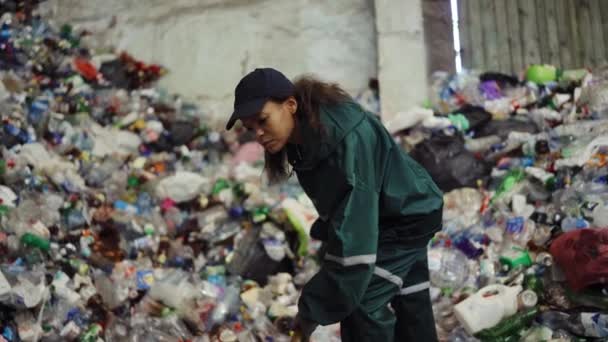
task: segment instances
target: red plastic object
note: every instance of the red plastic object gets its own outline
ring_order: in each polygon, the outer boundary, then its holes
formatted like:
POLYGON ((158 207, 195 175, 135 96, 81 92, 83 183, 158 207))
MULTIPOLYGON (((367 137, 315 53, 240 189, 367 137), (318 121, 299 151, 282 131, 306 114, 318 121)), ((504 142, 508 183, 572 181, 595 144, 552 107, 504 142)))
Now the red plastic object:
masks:
POLYGON ((88 60, 83 58, 78 57, 74 59, 74 65, 79 74, 89 81, 93 81, 97 79, 99 73, 98 72, 94 65, 89 62, 88 60))
POLYGON ((589 285, 601 283, 608 283, 608 228, 601 229, 582 229, 569 232, 561 235, 553 242, 550 248, 550 252, 556 262, 564 272, 569 286, 575 291, 581 290, 589 285))

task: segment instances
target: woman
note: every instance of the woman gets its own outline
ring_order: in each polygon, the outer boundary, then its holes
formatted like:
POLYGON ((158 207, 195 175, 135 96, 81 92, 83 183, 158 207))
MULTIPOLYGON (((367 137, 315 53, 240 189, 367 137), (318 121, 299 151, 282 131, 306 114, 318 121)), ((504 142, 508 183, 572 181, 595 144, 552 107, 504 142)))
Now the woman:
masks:
POLYGON ((324 83, 311 78, 302 78, 294 84, 275 69, 257 69, 242 79, 235 89, 234 112, 225 128, 230 129, 238 119, 254 133, 258 142, 265 147, 265 168, 271 181, 277 182, 288 178, 293 168, 302 187, 317 209, 320 218, 311 227, 311 236, 324 242, 320 257, 323 262, 321 269, 304 287, 298 305, 297 328, 306 341, 316 326, 341 322, 342 341, 437 341, 430 299, 426 246, 433 234, 441 228, 442 194, 425 171, 399 148, 377 118, 366 112, 336 85, 324 83))

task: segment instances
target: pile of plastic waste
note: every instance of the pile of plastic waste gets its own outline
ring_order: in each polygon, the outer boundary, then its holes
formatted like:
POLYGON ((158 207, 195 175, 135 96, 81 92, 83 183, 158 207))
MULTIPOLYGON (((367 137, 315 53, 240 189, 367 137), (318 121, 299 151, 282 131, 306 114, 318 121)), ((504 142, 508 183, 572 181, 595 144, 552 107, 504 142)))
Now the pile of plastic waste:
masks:
MULTIPOLYGON (((166 71, 163 67, 140 61, 126 53, 100 53, 88 44, 88 34, 66 25, 57 29, 35 14, 34 8, 19 1, 3 1, 1 7, 0 62, 0 341, 287 341, 297 309, 298 288, 316 272, 318 266, 310 257, 319 246, 308 238, 308 230, 317 215, 297 185, 290 183, 277 187, 268 187, 262 178, 261 149, 244 134, 212 131, 199 108, 153 86, 166 71)), ((315 340, 330 340, 338 334, 336 328, 317 331, 315 340)))
POLYGON ((436 74, 432 90, 433 96, 427 108, 416 108, 400 114, 387 124, 405 149, 426 168, 445 193, 444 228, 433 240, 429 249, 429 265, 436 322, 442 341, 557 341, 606 340, 608 336, 608 181, 608 70, 562 70, 546 65, 533 65, 527 70, 524 80, 504 74, 466 72, 456 75, 436 74))
MULTIPOLYGON (((89 44, 88 34, 65 26, 56 29, 34 13, 35 2, 5 1, 0 4, 0 246, 0 341, 288 341, 300 288, 318 269, 314 256, 319 244, 307 237, 316 215, 312 205, 294 181, 271 188, 262 177, 261 150, 245 132, 217 132, 206 126, 205 114, 197 107, 153 85, 167 70, 124 53, 101 53, 89 44)), ((496 73, 437 74, 429 105, 402 113, 386 124, 407 151, 427 169, 445 193, 444 228, 430 243, 429 260, 435 316, 442 341, 487 341, 600 340, 608 337, 608 117, 608 70, 565 70, 539 65, 528 68, 524 79, 496 73)), ((313 341, 340 341, 335 327, 315 331, 313 341)), ((376 87, 359 98, 373 111, 379 111, 376 87)))

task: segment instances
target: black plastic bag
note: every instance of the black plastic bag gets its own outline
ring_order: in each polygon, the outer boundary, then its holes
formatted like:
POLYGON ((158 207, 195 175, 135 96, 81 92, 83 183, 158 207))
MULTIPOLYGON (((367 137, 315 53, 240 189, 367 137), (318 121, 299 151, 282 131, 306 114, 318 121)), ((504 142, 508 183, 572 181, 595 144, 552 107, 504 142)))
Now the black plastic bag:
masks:
POLYGON ((191 142, 196 136, 197 128, 193 126, 191 122, 185 121, 177 121, 172 123, 170 128, 171 140, 174 146, 179 146, 187 144, 191 142))
POLYGON ((461 136, 453 136, 439 135, 433 137, 418 144, 414 148, 410 153, 411 157, 419 163, 425 168, 442 191, 447 192, 457 188, 466 187, 475 187, 479 179, 485 180, 489 175, 490 167, 482 161, 475 158, 473 154, 465 149, 464 141, 461 136))
POLYGON ((227 264, 227 269, 231 274, 240 276, 245 279, 250 279, 255 281, 262 286, 266 285, 269 276, 283 272, 294 274, 293 266, 290 258, 286 257, 282 260, 278 262, 269 257, 264 248, 263 243, 260 238, 261 228, 255 227, 248 231, 239 243, 238 247, 234 250, 234 255, 229 264, 227 264))
POLYGON ((462 107, 453 113, 458 113, 462 114, 466 117, 469 122, 469 130, 477 131, 492 120, 492 115, 483 108, 478 106, 468 105, 462 107))
POLYGON ((507 138, 510 132, 522 132, 529 133, 533 134, 538 132, 538 128, 534 122, 528 120, 508 119, 506 120, 493 120, 488 123, 478 130, 477 129, 476 138, 488 136, 493 135, 497 135, 503 139, 507 138))
POLYGON ((125 66, 119 59, 114 60, 102 63, 102 64, 99 70, 103 75, 106 80, 110 82, 113 86, 121 88, 129 88, 130 84, 130 80, 127 74, 127 71, 125 66))

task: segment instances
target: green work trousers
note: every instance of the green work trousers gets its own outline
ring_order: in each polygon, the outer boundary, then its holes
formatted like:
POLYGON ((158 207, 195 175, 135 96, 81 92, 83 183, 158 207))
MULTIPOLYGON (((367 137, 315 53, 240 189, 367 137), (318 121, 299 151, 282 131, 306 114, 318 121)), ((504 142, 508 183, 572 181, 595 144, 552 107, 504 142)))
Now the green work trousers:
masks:
POLYGON ((341 322, 341 336, 343 342, 389 342, 393 341, 402 342, 417 341, 432 342, 437 341, 435 326, 429 291, 429 274, 427 262, 427 247, 417 248, 405 248, 389 244, 379 247, 375 270, 369 286, 358 308, 341 322))

